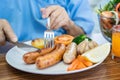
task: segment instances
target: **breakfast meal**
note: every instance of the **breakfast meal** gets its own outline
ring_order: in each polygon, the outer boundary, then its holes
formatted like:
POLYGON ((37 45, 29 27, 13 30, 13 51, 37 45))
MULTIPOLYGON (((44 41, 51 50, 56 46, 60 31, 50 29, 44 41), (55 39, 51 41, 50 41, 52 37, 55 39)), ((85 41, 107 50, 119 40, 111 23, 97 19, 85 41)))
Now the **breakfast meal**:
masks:
MULTIPOLYGON (((65 70, 69 71, 76 70, 88 67, 93 65, 99 62, 105 58, 108 54, 110 50, 110 44, 104 44, 99 46, 96 42, 91 39, 84 34, 80 35, 76 37, 70 36, 72 35, 62 34, 64 35, 57 36, 54 38, 55 44, 56 45, 52 48, 42 48, 35 51, 28 52, 23 55, 23 59, 26 64, 35 64, 37 68, 41 70, 42 69, 44 69, 54 65, 62 61, 63 61, 64 64, 68 65, 68 68, 65 70), (99 51, 100 50, 102 49, 106 49, 106 51, 99 51), (99 52, 97 52, 98 50, 99 52)), ((40 43, 37 41, 42 39, 36 39, 38 40, 34 40, 30 43, 32 44, 35 43, 34 47, 35 46, 41 44, 41 40, 40 43), (36 41, 38 42, 35 42, 36 41)))

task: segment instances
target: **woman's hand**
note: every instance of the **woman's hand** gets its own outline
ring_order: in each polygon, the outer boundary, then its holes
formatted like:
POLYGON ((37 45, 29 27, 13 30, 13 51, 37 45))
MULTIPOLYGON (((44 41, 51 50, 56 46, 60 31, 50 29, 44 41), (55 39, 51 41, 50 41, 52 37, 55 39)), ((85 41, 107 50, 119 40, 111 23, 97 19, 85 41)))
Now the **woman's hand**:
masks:
POLYGON ((54 5, 50 6, 46 8, 41 8, 42 16, 43 18, 47 18, 50 17, 50 25, 51 29, 54 29, 55 30, 60 28, 61 27, 66 30, 68 34, 75 36, 79 35, 80 34, 84 34, 84 31, 79 27, 74 24, 74 23, 69 17, 66 11, 63 7, 57 5, 54 5))
POLYGON ((70 19, 66 11, 63 7, 56 5, 52 5, 54 6, 50 6, 46 8, 42 8, 41 10, 42 14, 42 17, 45 18, 50 17, 50 21, 51 25, 50 24, 52 30, 53 29, 58 29, 60 27, 68 27, 69 25, 70 19))
POLYGON ((0 19, 0 45, 4 45, 6 41, 6 39, 12 42, 16 42, 17 40, 17 38, 9 24, 6 20, 2 19, 0 19))

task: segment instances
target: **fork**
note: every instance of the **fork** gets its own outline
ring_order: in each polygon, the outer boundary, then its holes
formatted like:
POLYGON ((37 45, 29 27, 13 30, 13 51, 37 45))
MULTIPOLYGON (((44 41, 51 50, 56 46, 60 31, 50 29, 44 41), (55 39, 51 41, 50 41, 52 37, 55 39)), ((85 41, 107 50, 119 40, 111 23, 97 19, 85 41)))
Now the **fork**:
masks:
POLYGON ((50 28, 50 18, 48 16, 47 23, 47 29, 44 33, 44 44, 45 48, 50 48, 54 47, 54 33, 50 28))

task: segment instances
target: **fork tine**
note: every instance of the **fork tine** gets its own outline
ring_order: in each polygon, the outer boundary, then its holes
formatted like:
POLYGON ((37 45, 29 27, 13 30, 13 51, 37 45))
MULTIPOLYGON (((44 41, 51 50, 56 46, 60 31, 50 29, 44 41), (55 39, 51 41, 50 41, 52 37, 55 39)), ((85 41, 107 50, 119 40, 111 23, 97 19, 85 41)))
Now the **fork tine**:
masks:
POLYGON ((49 48, 49 33, 47 33, 46 38, 46 48, 49 48))
POLYGON ((49 41, 50 44, 51 49, 54 45, 54 42, 53 33, 51 33, 50 36, 50 43, 49 41))
POLYGON ((51 43, 50 45, 51 39, 51 33, 48 33, 48 40, 47 47, 50 47, 51 49, 51 43))
POLYGON ((44 31, 44 47, 46 47, 46 33, 44 31))
POLYGON ((46 40, 47 36, 46 32, 44 32, 44 33, 44 47, 47 48, 47 38, 46 40))
POLYGON ((54 32, 52 35, 52 47, 54 47, 54 32))
POLYGON ((50 40, 50 46, 51 48, 54 47, 54 32, 51 32, 50 38, 51 42, 50 40))

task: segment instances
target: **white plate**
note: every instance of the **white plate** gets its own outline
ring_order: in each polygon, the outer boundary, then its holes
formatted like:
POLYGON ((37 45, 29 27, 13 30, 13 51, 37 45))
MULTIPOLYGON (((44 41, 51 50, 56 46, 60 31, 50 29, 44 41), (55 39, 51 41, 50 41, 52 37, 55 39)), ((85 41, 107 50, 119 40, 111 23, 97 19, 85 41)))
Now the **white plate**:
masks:
MULTIPOLYGON (((11 50, 10 49, 6 55, 6 60, 8 64, 17 69, 23 71, 31 73, 40 74, 54 75, 67 74, 73 73, 80 72, 93 68, 101 64, 104 60, 103 60, 100 62, 89 67, 83 69, 71 71, 67 71, 67 69, 68 65, 64 64, 62 61, 55 65, 45 69, 40 70, 36 68, 35 64, 31 64, 29 65, 24 63, 23 59, 22 58, 24 53, 26 53, 26 51, 22 50, 17 47, 13 47, 11 50)), ((95 36, 95 35, 93 35, 90 37, 94 39, 92 40, 98 39, 99 40, 100 39, 101 39, 100 34, 99 37, 99 39, 98 38, 95 38, 98 36, 97 34, 96 37, 95 36)), ((101 43, 105 43, 107 41, 105 40, 101 43)), ((105 38, 101 38, 103 39, 105 38)), ((101 44, 100 42, 99 44, 101 44)))

